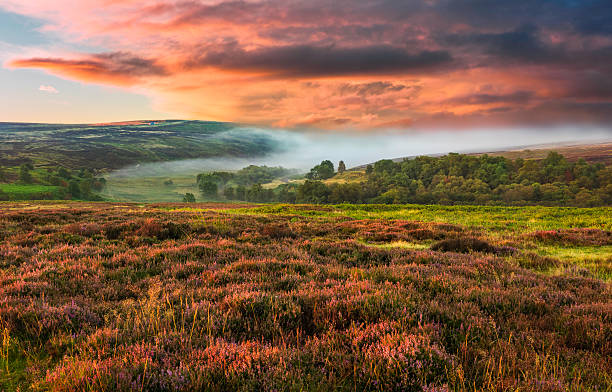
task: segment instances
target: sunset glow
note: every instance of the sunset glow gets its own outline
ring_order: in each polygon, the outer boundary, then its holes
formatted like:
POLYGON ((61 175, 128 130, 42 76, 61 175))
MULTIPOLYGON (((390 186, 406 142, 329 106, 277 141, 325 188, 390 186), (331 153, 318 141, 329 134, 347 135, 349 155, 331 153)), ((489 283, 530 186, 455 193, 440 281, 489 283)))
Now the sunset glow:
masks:
POLYGON ((34 69, 77 82, 115 87, 147 96, 156 111, 191 118, 240 122, 283 127, 370 129, 452 124, 452 126, 579 123, 603 124, 612 120, 612 32, 604 20, 610 9, 605 2, 455 1, 289 1, 271 0, 249 1, 116 1, 112 0, 54 1, 6 1, 0 7, 4 11, 40 21, 37 32, 60 42, 52 45, 12 45, 3 65, 11 70, 34 69))

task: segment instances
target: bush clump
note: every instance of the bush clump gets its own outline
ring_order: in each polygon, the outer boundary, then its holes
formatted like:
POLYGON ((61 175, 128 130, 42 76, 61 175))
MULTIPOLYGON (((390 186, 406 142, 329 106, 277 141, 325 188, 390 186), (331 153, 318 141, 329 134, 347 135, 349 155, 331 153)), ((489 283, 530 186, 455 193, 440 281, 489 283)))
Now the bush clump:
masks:
POLYGON ((497 253, 499 249, 485 241, 472 237, 459 237, 440 241, 433 244, 430 249, 436 251, 464 253, 479 252, 490 253, 497 253))

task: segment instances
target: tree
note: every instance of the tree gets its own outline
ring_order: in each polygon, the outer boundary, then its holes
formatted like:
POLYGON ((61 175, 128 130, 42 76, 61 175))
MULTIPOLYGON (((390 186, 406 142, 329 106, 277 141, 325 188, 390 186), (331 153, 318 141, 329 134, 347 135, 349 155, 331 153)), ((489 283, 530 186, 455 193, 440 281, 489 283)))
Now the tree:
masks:
POLYGON ((341 174, 346 171, 346 167, 344 161, 340 160, 338 166, 338 173, 341 174))
POLYGON ((91 194, 91 181, 87 180, 83 181, 79 181, 79 193, 82 197, 83 198, 88 198, 91 194))
POLYGON ((32 181, 32 177, 30 171, 31 170, 29 165, 28 164, 24 164, 20 166, 19 176, 19 180, 25 183, 31 183, 32 181))
POLYGON ((296 200, 302 203, 327 203, 330 192, 329 188, 323 183, 319 181, 315 181, 307 180, 302 184, 298 187, 297 191, 296 200))
POLYGON ((71 180, 68 185, 68 190, 72 198, 76 198, 80 197, 80 189, 79 182, 76 180, 71 180))
POLYGON ((195 196, 191 193, 186 193, 183 197, 183 202, 192 203, 196 201, 195 196))
POLYGON ((64 167, 60 167, 57 172, 58 176, 59 176, 66 179, 70 178, 71 176, 70 172, 65 168, 64 167))
POLYGON ((94 180, 91 187, 97 191, 101 191, 106 185, 106 179, 102 177, 94 179, 94 180))
POLYGON ((211 197, 213 198, 217 196, 218 191, 218 187, 216 183, 212 179, 206 178, 201 180, 198 185, 201 192, 205 197, 211 197))
POLYGON ((233 200, 235 197, 234 187, 227 187, 225 189, 224 187, 223 193, 224 197, 228 200, 233 200))
POLYGON ((295 188, 297 188, 298 187, 293 184, 282 184, 277 188, 278 190, 278 201, 281 202, 291 203, 295 203, 296 199, 296 195, 295 188))
POLYGON ((6 181, 6 173, 3 167, 1 165, 0 167, 0 181, 6 181))
POLYGON ((308 179, 315 180, 323 180, 328 179, 334 176, 335 172, 334 170, 334 166, 332 162, 328 160, 325 160, 320 163, 321 164, 314 166, 306 176, 308 179))
POLYGON ((264 190, 261 184, 254 184, 246 190, 246 199, 247 201, 256 202, 263 202, 264 196, 264 190))

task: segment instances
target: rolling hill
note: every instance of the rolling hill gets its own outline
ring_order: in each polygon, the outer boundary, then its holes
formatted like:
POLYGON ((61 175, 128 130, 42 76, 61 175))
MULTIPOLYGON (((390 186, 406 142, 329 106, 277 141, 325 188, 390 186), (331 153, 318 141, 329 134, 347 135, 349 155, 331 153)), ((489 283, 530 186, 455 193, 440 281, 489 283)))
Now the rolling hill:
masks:
POLYGON ((281 145, 268 133, 245 129, 235 124, 203 121, 167 120, 163 121, 138 121, 104 124, 76 124, 0 123, 0 166, 17 166, 29 162, 42 167, 62 166, 72 169, 112 170, 139 163, 177 160, 182 159, 223 157, 251 157, 264 155, 278 150, 281 145))

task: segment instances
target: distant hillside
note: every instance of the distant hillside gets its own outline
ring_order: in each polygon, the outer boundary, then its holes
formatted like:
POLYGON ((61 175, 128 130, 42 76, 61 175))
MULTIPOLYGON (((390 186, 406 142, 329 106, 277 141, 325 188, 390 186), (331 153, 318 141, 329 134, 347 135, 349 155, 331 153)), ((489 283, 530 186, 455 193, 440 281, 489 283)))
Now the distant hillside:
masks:
MULTIPOLYGON (((491 156, 502 156, 511 159, 523 158, 524 159, 545 159, 549 152, 554 151, 558 152, 564 156, 568 161, 573 162, 577 161, 581 158, 590 163, 597 163, 612 164, 612 143, 608 143, 556 146, 536 146, 526 149, 520 149, 504 151, 488 152, 487 154, 491 156)), ((482 155, 485 153, 477 153, 472 155, 482 155)))
POLYGON ((198 158, 225 157, 250 157, 259 156, 276 151, 279 147, 277 142, 267 134, 240 129, 236 124, 213 122, 172 120, 164 121, 140 121, 92 125, 15 123, 0 123, 0 166, 16 166, 29 162, 42 167, 63 166, 72 169, 116 169, 132 164, 198 158))
MULTIPOLYGON (((612 164, 612 142, 603 142, 605 143, 566 145, 544 145, 524 146, 511 149, 483 152, 462 152, 467 155, 478 156, 486 154, 490 156, 502 156, 511 159, 515 159, 519 158, 526 159, 544 159, 552 151, 560 153, 570 162, 575 162, 581 158, 590 163, 597 163, 612 164)), ((392 162, 401 162, 406 159, 412 159, 417 156, 405 156, 407 157, 392 158, 392 162)), ((364 164, 348 169, 355 171, 362 171, 366 168, 368 164, 364 164)), ((446 155, 446 153, 441 153, 437 154, 422 154, 431 157, 440 157, 446 155)))

